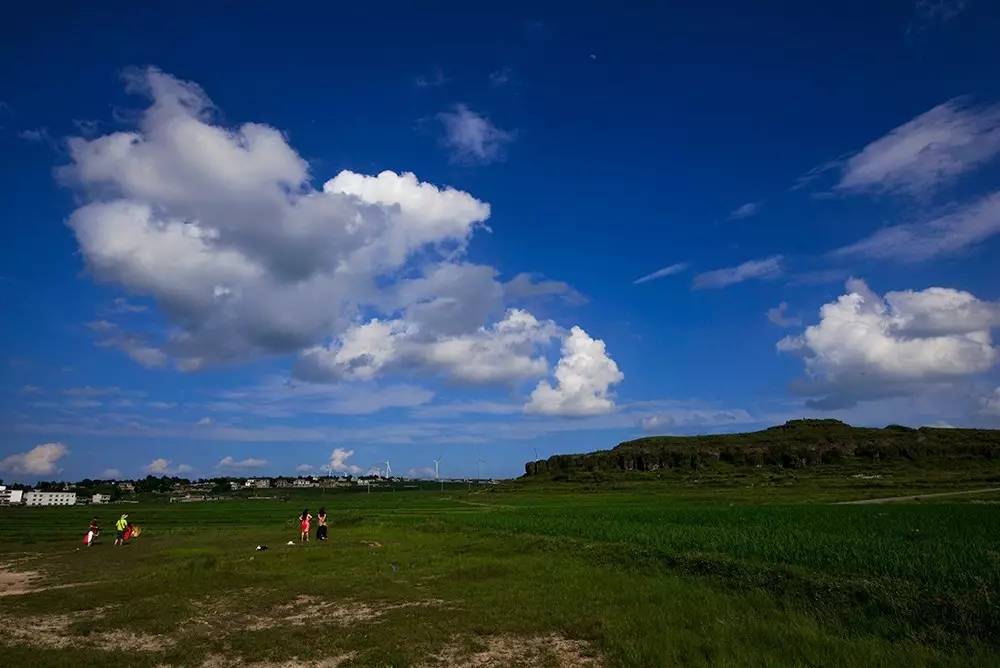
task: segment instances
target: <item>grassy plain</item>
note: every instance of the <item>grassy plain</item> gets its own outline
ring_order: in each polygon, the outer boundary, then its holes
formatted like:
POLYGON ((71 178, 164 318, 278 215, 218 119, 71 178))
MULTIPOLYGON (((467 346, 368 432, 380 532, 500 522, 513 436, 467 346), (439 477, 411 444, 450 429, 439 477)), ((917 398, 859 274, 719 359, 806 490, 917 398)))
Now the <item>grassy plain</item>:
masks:
POLYGON ((958 472, 885 467, 874 479, 831 470, 807 475, 762 471, 681 476, 659 481, 608 481, 594 485, 505 483, 493 488, 346 493, 296 492, 291 498, 184 504, 149 503, 100 507, 0 509, 0 562, 6 562, 8 595, 0 598, 0 651, 9 665, 329 665, 399 666, 488 665, 960 666, 1000 664, 1000 493, 848 507, 833 501, 997 486, 997 468, 983 465, 958 472), (93 549, 76 549, 90 517, 96 514, 107 528, 123 509, 145 529, 142 537, 126 548, 112 548, 109 531, 93 549), (295 513, 324 504, 332 514, 329 542, 286 546, 296 536, 295 513))

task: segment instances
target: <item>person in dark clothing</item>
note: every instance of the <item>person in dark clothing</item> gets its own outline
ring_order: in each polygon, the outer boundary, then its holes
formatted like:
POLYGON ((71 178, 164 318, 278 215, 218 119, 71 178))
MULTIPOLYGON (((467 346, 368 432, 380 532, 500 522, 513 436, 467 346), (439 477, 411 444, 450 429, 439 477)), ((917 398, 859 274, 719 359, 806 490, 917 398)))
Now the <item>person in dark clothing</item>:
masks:
POLYGON ((326 513, 325 507, 319 509, 317 516, 317 540, 323 541, 327 540, 328 531, 327 522, 327 513, 326 513))

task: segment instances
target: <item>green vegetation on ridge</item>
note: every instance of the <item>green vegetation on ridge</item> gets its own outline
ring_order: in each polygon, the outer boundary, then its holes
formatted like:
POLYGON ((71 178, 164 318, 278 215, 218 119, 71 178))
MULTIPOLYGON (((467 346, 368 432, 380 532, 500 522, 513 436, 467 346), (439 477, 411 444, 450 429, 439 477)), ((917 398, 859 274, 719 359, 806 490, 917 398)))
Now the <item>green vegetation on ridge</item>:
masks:
POLYGON ((526 475, 566 480, 594 478, 610 472, 688 471, 722 466, 726 470, 745 467, 769 467, 796 469, 827 465, 850 466, 868 466, 875 464, 943 462, 950 466, 965 462, 991 462, 1000 460, 1000 430, 935 428, 922 427, 917 429, 894 425, 881 429, 853 427, 837 420, 795 420, 757 432, 691 436, 654 436, 623 442, 611 450, 580 454, 559 455, 525 464, 526 475))

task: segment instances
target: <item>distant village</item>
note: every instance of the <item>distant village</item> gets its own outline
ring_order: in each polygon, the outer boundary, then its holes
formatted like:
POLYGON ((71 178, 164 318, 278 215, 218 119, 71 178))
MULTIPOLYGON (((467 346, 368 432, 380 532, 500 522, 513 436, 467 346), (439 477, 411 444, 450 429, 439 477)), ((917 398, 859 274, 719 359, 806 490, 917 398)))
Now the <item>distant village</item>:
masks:
POLYGON ((95 480, 87 479, 77 482, 39 482, 34 485, 0 484, 0 506, 62 506, 119 503, 138 503, 140 494, 146 500, 152 497, 175 503, 203 502, 236 498, 248 499, 280 497, 283 491, 309 489, 334 489, 364 491, 382 488, 414 488, 445 484, 492 485, 498 482, 492 479, 450 479, 428 480, 374 474, 369 475, 274 477, 219 477, 192 481, 184 478, 148 476, 138 480, 95 480))

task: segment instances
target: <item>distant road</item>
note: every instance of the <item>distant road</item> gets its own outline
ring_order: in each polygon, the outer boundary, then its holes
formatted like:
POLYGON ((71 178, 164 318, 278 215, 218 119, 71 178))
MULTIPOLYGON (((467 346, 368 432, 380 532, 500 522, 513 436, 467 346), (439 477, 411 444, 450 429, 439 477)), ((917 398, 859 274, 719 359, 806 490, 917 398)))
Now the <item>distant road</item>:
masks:
POLYGON ((971 495, 995 492, 1000 492, 1000 487, 982 489, 952 492, 933 493, 904 496, 887 497, 837 502, 833 505, 851 505, 878 504, 899 501, 913 501, 934 498, 964 495, 971 495))

